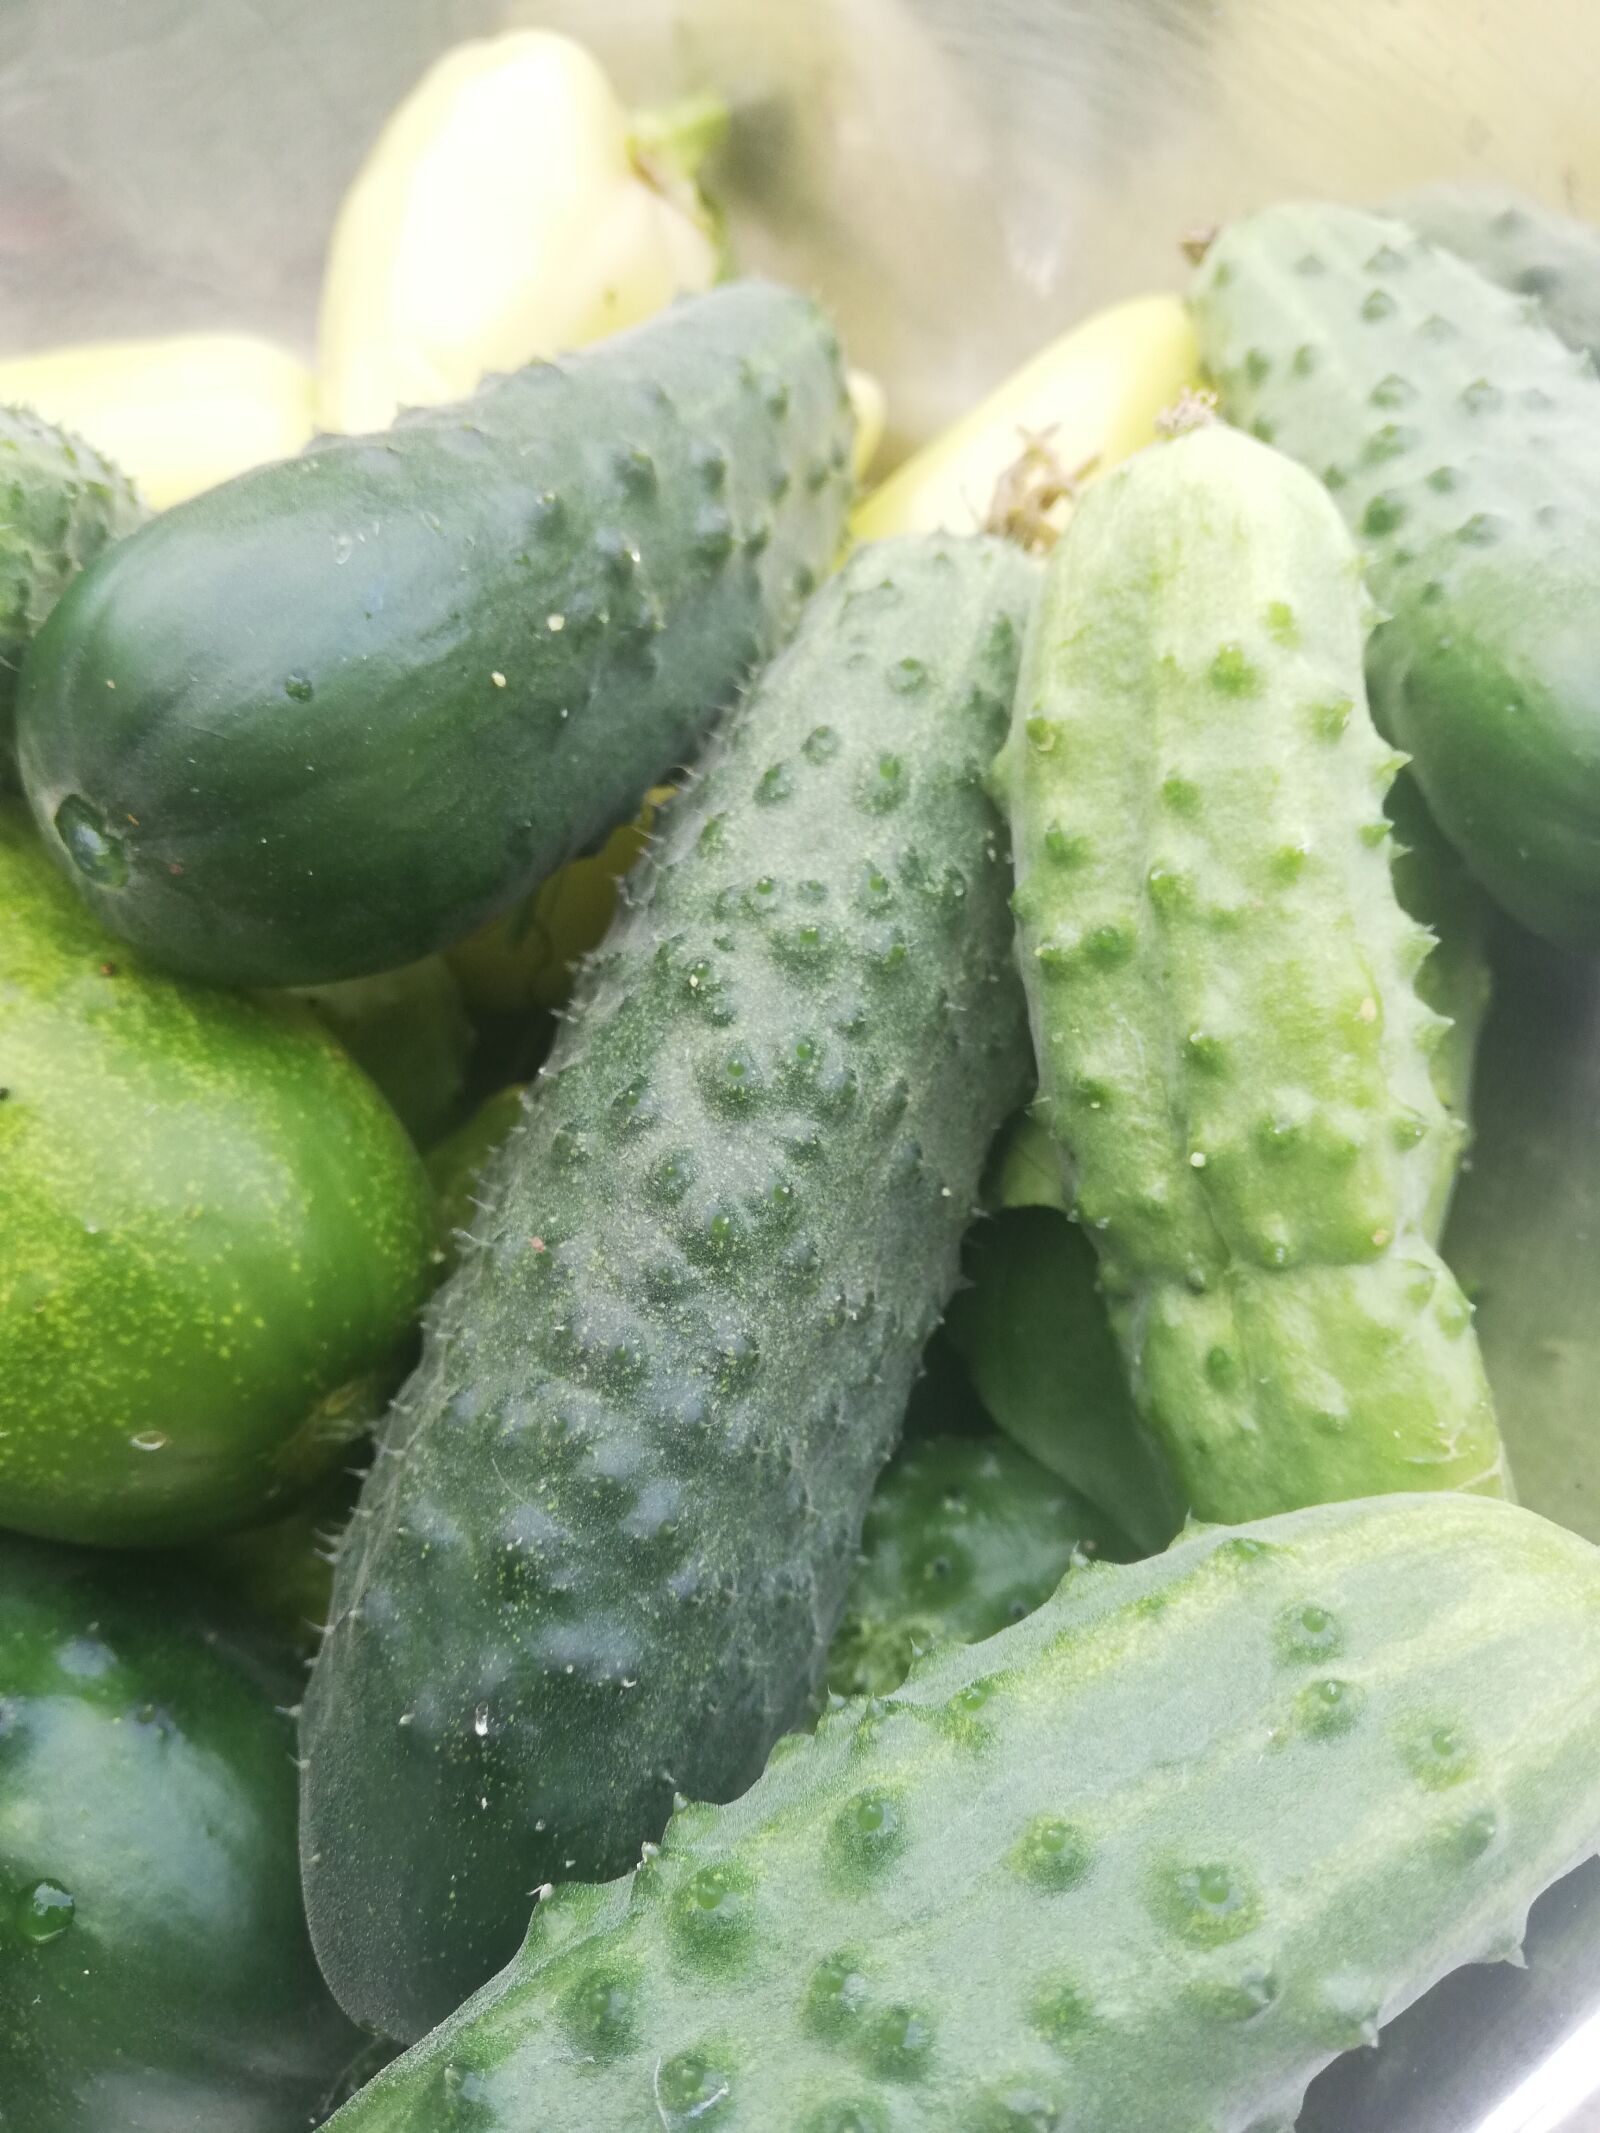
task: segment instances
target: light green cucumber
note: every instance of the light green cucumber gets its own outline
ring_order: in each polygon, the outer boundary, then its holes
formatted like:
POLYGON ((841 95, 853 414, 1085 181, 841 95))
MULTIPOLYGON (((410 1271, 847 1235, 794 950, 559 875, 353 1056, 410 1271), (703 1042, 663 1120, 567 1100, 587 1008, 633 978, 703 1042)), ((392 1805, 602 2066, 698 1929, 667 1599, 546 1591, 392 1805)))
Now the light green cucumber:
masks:
POLYGON ((1078 1550, 1113 1561, 1134 1552, 1085 1498, 993 1431, 986 1436, 943 1436, 903 1445, 881 1475, 863 1527, 861 1558, 828 1659, 827 1683, 836 1695, 882 1694, 900 1686, 914 1657, 945 1641, 975 1642, 1031 1612, 1054 1591, 1078 1550))
POLYGON ((1504 1463, 1467 1303, 1425 1232, 1442 1154, 1459 1136, 1434 1087, 1430 1054, 1446 1025, 1418 999, 1414 979, 1432 939, 1396 902, 1381 802, 1396 767, 1367 716, 1361 675, 1365 621, 1355 549, 1318 483, 1266 446, 1218 425, 1148 450, 1093 487, 1052 559, 998 775, 1012 806, 1021 951, 1047 1120, 1074 1164, 1078 1214, 1093 1239, 1138 1409, 1166 1451, 1182 1494, 1200 1516, 1239 1519, 1330 1499, 1411 1488, 1504 1488, 1504 1463))
POLYGON ((14 707, 22 655, 71 580, 110 542, 135 529, 148 515, 129 481, 86 442, 51 425, 25 409, 0 407, 0 788, 11 784, 14 707))
POLYGON ((1373 709, 1380 727, 1410 755, 1433 816, 1497 900, 1531 930, 1586 952, 1600 948, 1600 607, 1592 595, 1600 565, 1600 381, 1588 356, 1567 348, 1528 300, 1514 297, 1396 221, 1330 205, 1276 207, 1226 229, 1205 258, 1192 298, 1203 357, 1231 418, 1272 441, 1323 478, 1363 545, 1369 585, 1385 614, 1367 652, 1373 709))
POLYGON ((1600 1541, 1600 1069, 1600 967, 1554 952, 1507 925, 1495 946, 1496 999, 1485 1033, 1478 1083, 1478 1134, 1445 1237, 1445 1254, 1474 1304, 1484 1357, 1523 1500, 1544 1515, 1600 1541))
POLYGON ((1431 241, 1459 255, 1492 282, 1521 297, 1535 299, 1548 325, 1570 346, 1600 360, 1600 230, 1504 186, 1484 183, 1443 182, 1423 186, 1387 201, 1385 210, 1431 241))
POLYGON ((1026 1092, 1031 1071, 1023 1005, 1012 966, 1004 835, 982 777, 1004 728, 1037 567, 1004 543, 934 539, 865 548, 826 586, 666 821, 664 836, 588 975, 525 1116, 483 1177, 474 1237, 431 1315, 422 1365, 392 1413, 337 1570, 333 1618, 305 1703, 303 1857, 313 1940, 336 1995, 374 2029, 414 2037, 513 1952, 541 1882, 624 1869, 665 1823, 675 1789, 725 1798, 745 1788, 820 1681, 875 1478, 895 1443, 924 1344, 950 1296, 989 1141, 1026 1092))
POLYGON ((1148 1563, 1076 1570, 1040 1610, 986 1642, 921 1661, 896 1695, 840 1705, 811 1736, 790 1736, 753 1789, 730 1807, 685 1806, 630 1880, 548 1894, 514 1963, 421 2045, 387 2069, 332 2122, 341 2133, 1009 2133, 1289 2133, 1309 2078, 1462 1963, 1515 1957, 1531 1899, 1600 1843, 1600 1562, 1587 1543, 1505 1503, 1444 1494, 1313 1508, 1238 1531, 1199 1530, 1148 1563))

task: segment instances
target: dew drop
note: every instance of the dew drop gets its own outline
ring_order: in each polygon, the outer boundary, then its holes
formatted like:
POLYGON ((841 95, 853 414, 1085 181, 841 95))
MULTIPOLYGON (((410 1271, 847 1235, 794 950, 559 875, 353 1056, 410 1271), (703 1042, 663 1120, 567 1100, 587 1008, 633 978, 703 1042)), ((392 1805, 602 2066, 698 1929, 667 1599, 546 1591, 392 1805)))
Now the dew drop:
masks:
POLYGON ((47 1945, 65 1933, 72 1924, 75 1913, 75 1900, 69 1892, 53 1881, 44 1878, 19 1894, 16 1905, 17 1929, 25 1941, 37 1946, 47 1945))
POLYGON ((473 1733, 480 1739, 487 1738, 489 1731, 490 1721, 489 1706, 485 1703, 480 1703, 475 1709, 473 1719, 473 1733))
POLYGON ((157 1452, 165 1448, 170 1440, 166 1432, 155 1429, 148 1429, 133 1434, 129 1440, 132 1447, 142 1452, 157 1452))
POLYGON ((283 685, 284 695, 299 703, 311 702, 315 693, 314 684, 311 678, 303 672, 295 672, 286 677, 283 685))

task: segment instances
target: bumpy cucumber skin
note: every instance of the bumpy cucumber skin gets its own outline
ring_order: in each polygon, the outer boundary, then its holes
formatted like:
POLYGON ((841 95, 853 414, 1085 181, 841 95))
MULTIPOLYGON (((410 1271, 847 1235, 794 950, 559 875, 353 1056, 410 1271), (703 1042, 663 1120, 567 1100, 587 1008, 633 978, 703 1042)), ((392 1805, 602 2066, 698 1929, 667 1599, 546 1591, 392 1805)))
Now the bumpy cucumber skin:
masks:
POLYGON ((1074 1162, 1078 1214, 1091 1234, 1139 1410, 1167 1452, 1180 1491, 1199 1516, 1236 1520, 1342 1497, 1421 1487, 1503 1489, 1505 1470, 1468 1307, 1423 1230, 1450 1122, 1431 1079, 1429 1052, 1445 1025, 1419 1001, 1413 980, 1432 938, 1396 904, 1381 803, 1396 766, 1366 716, 1361 660, 1365 624, 1355 552, 1328 497, 1302 469, 1240 433, 1217 426, 1151 449, 1093 487, 1052 559, 998 773, 1012 804, 1021 953, 1047 1120, 1074 1162))
POLYGON ((1457 254, 1494 283, 1520 297, 1536 299, 1546 322, 1571 348, 1585 350, 1600 362, 1600 230, 1503 186, 1478 183, 1441 183, 1421 187, 1386 202, 1384 210, 1434 243, 1457 254))
POLYGON ((1476 1308, 1479 1337, 1522 1499, 1541 1514, 1600 1542, 1600 1436, 1595 1393, 1600 1373, 1600 970, 1590 961, 1567 957, 1505 924, 1495 944, 1495 1001, 1485 1030, 1477 1087, 1477 1138, 1445 1234, 1445 1253, 1476 1308))
POLYGON ((1513 1954, 1532 1898, 1600 1840, 1595 1714, 1600 1683, 1600 1564, 1587 1544, 1503 1502, 1414 1496, 1305 1510, 1241 1531, 1200 1530, 1145 1564, 1075 1570, 1044 1608, 984 1643, 933 1655, 893 1697, 848 1703, 780 1747, 759 1784, 731 1807, 685 1807, 630 1882, 560 1889, 539 1908, 517 1961, 332 2121, 338 2133, 686 2133, 706 2122, 728 2133, 985 2133, 1076 2126, 1125 2133, 1287 2133, 1313 2074, 1462 1963, 1513 1954))
POLYGON ((431 1316, 422 1367, 397 1405, 337 1571, 334 1618, 306 1699, 303 1855, 313 1936, 333 1990, 358 2018, 395 2036, 416 2036, 510 1955, 526 1923, 528 1892, 546 1880, 621 1870, 665 1822, 675 1788, 723 1798, 747 1785, 819 1681, 875 1477, 894 1445, 922 1347, 950 1294, 989 1139, 1026 1091, 1032 1066, 1011 955, 1003 827, 984 790, 983 771, 1003 731, 1037 568, 1003 543, 912 539, 863 550, 817 598, 794 645, 765 675, 692 790, 673 804, 657 862, 598 956, 526 1116, 487 1179, 479 1233, 431 1316))
POLYGON ((10 783, 15 698, 22 655, 71 580, 111 541, 133 531, 148 516, 129 481, 86 443, 23 409, 0 407, 0 787, 10 783))
POLYGON ((1510 295, 1397 222, 1330 205, 1274 208, 1225 230, 1208 255, 1192 295, 1204 356, 1229 414, 1321 475, 1365 548, 1369 584, 1385 613, 1367 652, 1373 711, 1381 728, 1409 753, 1434 817, 1497 900, 1532 931, 1590 953, 1600 946, 1600 611, 1593 597, 1600 556, 1600 378, 1543 323, 1534 304, 1510 295))
POLYGON ((815 305, 775 286, 742 282, 711 292, 561 364, 531 366, 452 408, 417 413, 381 436, 322 440, 301 458, 254 471, 163 516, 80 580, 31 659, 17 719, 23 780, 48 842, 108 926, 172 967, 228 984, 310 984, 407 963, 467 933, 632 811, 652 778, 690 754, 746 673, 787 635, 802 599, 836 555, 852 490, 850 412, 836 336, 815 305))
POLYGON ((1433 1085, 1453 1127, 1433 1143, 1434 1171, 1421 1217, 1422 1230, 1432 1243, 1440 1239, 1472 1132, 1472 1100, 1477 1052, 1492 993, 1488 946, 1496 915, 1492 903, 1430 817, 1411 772, 1402 769, 1385 797, 1385 811, 1394 826, 1393 882, 1400 908, 1432 934, 1435 943, 1415 976, 1420 1000, 1449 1026, 1439 1029, 1429 1054, 1433 1085))
POLYGON ((6 1538, 0 1558, 0 2059, 0 2122, 28 2133, 272 2133, 314 2123, 316 2107, 359 2042, 328 1996, 315 1967, 296 1888, 293 1728, 284 1708, 299 1694, 295 1664, 257 1646, 198 1592, 165 1572, 6 1538))
POLYGON ((943 1437, 903 1445, 881 1475, 862 1530, 861 1557, 828 1659, 827 1686, 837 1695, 884 1694, 900 1686, 915 1656, 945 1641, 976 1642, 1034 1610, 1055 1590, 1077 1550, 1109 1560, 1123 1559, 1134 1551, 1088 1501, 1019 1449, 992 1433, 985 1437, 943 1437))
MULTIPOLYGON (((1019 1444, 1116 1518, 1147 1550, 1166 1545, 1183 1515, 1161 1461, 1140 1424, 1099 1285, 1097 1256, 1084 1231, 1067 1219, 1071 1204, 1066 1167, 1047 1125, 1032 1111, 1015 1121, 998 1167, 996 1220, 973 1230, 964 1253, 965 1284, 951 1302, 945 1331, 965 1361, 994 1420, 1019 1444)), ((1415 982, 1425 1004, 1450 1021, 1429 1053, 1434 1086, 1458 1130, 1437 1136, 1422 1231, 1437 1242, 1457 1179, 1470 1101, 1474 1058, 1490 992, 1486 942, 1492 912, 1487 898, 1430 820, 1409 773, 1400 772, 1384 803, 1395 829, 1394 887, 1402 909, 1437 936, 1415 982)))
POLYGON ((430 1193, 421 1162, 378 1092, 303 1005, 245 999, 169 978, 108 937, 42 853, 21 808, 0 808, 0 1203, 0 1515, 9 1527, 96 1545, 157 1545, 196 1539, 285 1509, 339 1459, 427 1291, 432 1243, 430 1193))

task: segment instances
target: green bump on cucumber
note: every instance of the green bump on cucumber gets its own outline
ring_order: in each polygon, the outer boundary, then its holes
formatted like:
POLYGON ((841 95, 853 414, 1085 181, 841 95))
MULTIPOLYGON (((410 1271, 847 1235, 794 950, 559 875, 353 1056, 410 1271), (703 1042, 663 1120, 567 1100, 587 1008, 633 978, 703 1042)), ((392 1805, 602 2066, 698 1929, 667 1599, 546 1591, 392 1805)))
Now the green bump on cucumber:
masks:
POLYGON ((1397 765, 1367 718, 1361 673, 1365 618, 1355 550, 1323 490, 1290 460, 1219 426, 1146 451, 1093 488, 1052 559, 998 773, 1012 806, 1021 948, 1047 1121, 1073 1159, 1079 1217, 1093 1240, 1138 1409, 1167 1452, 1180 1491, 1199 1516, 1241 1519, 1329 1499, 1422 1488, 1504 1489, 1505 1468, 1468 1307, 1427 1235, 1440 1173, 1456 1137, 1433 1080, 1432 1055, 1446 1025, 1418 999, 1415 980, 1433 940, 1396 902, 1382 804, 1397 765))
POLYGON ((882 1694, 900 1686, 914 1657, 945 1641, 974 1642, 1021 1618, 1050 1596, 1078 1551, 1112 1561, 1135 1552, 1085 1498, 1015 1446, 992 1432, 982 1437, 941 1437, 903 1445, 880 1477, 863 1528, 860 1563, 829 1655, 827 1685, 836 1695, 882 1694))
POLYGON ((11 782, 14 709, 22 655, 73 578, 109 543, 134 530, 148 516, 129 480, 85 442, 23 409, 0 407, 0 787, 11 782))
POLYGON ((415 2037, 511 1954, 541 1883, 622 1870, 665 1823, 675 1791, 725 1798, 746 1787, 819 1683, 875 1477, 893 1448, 923 1347, 951 1290, 990 1139, 1030 1086, 1026 1017, 1012 962, 1005 839, 983 776, 1004 731, 1037 567, 997 541, 907 540, 862 550, 816 599, 792 648, 770 668, 667 820, 663 840, 593 965, 526 1114, 479 1188, 485 1211, 431 1317, 422 1366, 394 1410, 337 1571, 334 1618, 306 1699, 303 1849, 313 1939, 336 1994, 374 2028, 415 2037))
POLYGON ((1191 295, 1203 356, 1229 417, 1285 450, 1323 479, 1364 548, 1369 583, 1385 614, 1367 654, 1373 709, 1380 727, 1410 755, 1433 816, 1495 898, 1528 928, 1587 953, 1600 946, 1600 608, 1592 593, 1600 567, 1600 382, 1590 358, 1562 342, 1530 299, 1515 297, 1398 222, 1340 207, 1290 204, 1227 228, 1208 253, 1191 295))
POLYGON ((776 1750, 762 1780, 730 1807, 684 1807, 630 1881, 559 1888, 538 1907, 522 1951, 503 1973, 343 2110, 334 2133, 795 2133, 973 2133, 980 2128, 1249 2133, 1291 2125, 1311 2076, 1461 1964, 1514 1955, 1532 1899, 1600 1840, 1600 1562, 1588 1544, 1506 1503, 1443 1494, 1313 1508, 1241 1530, 1200 1529, 1145 1564, 1075 1570, 1042 1609, 982 1644, 941 1650, 892 1695, 844 1704, 776 1750))
POLYGON ((837 555, 853 488, 850 410, 838 340, 815 304, 778 286, 746 281, 719 288, 561 363, 531 365, 454 406, 418 412, 377 436, 320 439, 299 459, 257 469, 165 514, 78 583, 31 660, 17 719, 23 782, 50 848, 109 927, 171 967, 223 984, 306 985, 397 967, 461 937, 628 816, 658 773, 686 760, 747 675, 788 635, 803 599, 837 555))
POLYGON ((1444 182, 1423 186, 1388 201, 1383 209, 1432 242, 1459 255, 1489 280, 1520 297, 1536 300, 1548 325, 1563 341, 1600 361, 1600 231, 1592 224, 1556 211, 1506 186, 1484 183, 1444 182))

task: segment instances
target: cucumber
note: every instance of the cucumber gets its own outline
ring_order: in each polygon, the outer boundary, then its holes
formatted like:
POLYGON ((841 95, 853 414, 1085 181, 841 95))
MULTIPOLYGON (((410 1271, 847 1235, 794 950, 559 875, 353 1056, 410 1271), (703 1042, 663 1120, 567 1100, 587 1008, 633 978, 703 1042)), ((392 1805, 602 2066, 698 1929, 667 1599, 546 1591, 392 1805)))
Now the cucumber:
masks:
POLYGON ((336 2010, 316 1971, 295 1881, 295 1792, 291 1704, 298 1692, 298 1671, 165 1571, 6 1538, 0 1550, 0 2061, 0 2124, 28 2133, 280 2133, 315 2123, 314 2109, 361 2041, 336 2010))
POLYGON ((82 439, 55 427, 25 409, 0 405, 0 787, 10 784, 15 702, 21 657, 72 578, 110 542, 134 530, 147 515, 130 482, 82 439))
POLYGON ((971 1230, 963 1254, 964 1285, 951 1300, 945 1329, 994 1422, 1032 1457, 1094 1505, 1147 1553, 1166 1546, 1182 1522, 1184 1511, 1163 1459, 1139 1421, 1129 1386, 1128 1370, 1112 1332, 1098 1282, 1096 1251, 1081 1228, 1053 1207, 1025 1206, 1005 1210, 971 1230))
POLYGON ((1499 903, 1533 931, 1585 951, 1600 947, 1600 611, 1591 594, 1600 558, 1600 382, 1588 357, 1566 348, 1528 300, 1515 298, 1399 223, 1340 207, 1276 207, 1225 230, 1207 256, 1192 295, 1203 355, 1228 413, 1320 474, 1364 545, 1369 585, 1387 615, 1372 637, 1367 661, 1375 718, 1409 755, 1434 817, 1499 903))
POLYGON ((1438 1099, 1428 1053, 1446 1026, 1418 1000, 1413 977, 1433 941, 1396 903, 1380 803, 1396 768, 1366 716, 1361 659, 1365 625, 1355 551, 1324 491, 1295 464, 1238 432, 1215 426, 1150 449, 1091 488, 1051 561, 999 773, 1011 801, 1022 956, 1047 1121, 1073 1159, 1078 1213, 1093 1239, 1138 1410, 1165 1450, 1182 1496, 1201 1517, 1240 1519, 1336 1498, 1423 1487, 1502 1490, 1506 1473, 1469 1308, 1425 1232, 1437 1175, 1461 1133, 1438 1099))
POLYGON ((540 1905, 517 1960, 432 2036, 385 2071, 332 2122, 337 2133, 797 2133, 1288 2133, 1310 2077, 1462 1963, 1515 1957, 1530 1900, 1600 1842, 1600 1562, 1587 1543, 1503 1502, 1415 1495, 1307 1510, 1239 1531, 1202 1530, 1142 1565, 1075 1570, 1042 1609, 991 1639, 920 1662, 897 1695, 849 1703, 781 1746, 760 1783, 731 1807, 685 1806, 630 1881, 558 1889, 540 1905))
POLYGON ((0 809, 0 1391, 0 1520, 9 1527, 96 1545, 153 1545, 196 1540, 285 1510, 342 1457, 426 1294, 432 1239, 428 1180, 398 1121, 373 1086, 302 1004, 238 997, 167 977, 109 938, 41 851, 21 809, 0 809))
POLYGON ((863 1527, 861 1557, 828 1658, 827 1685, 836 1695, 887 1694, 903 1681, 915 1656, 945 1641, 973 1643, 1031 1612, 1055 1590, 1078 1550, 1116 1561, 1134 1552, 1090 1503, 1019 1449, 993 1435, 939 1437, 903 1445, 879 1478, 863 1527))
MULTIPOLYGON (((1123 1362, 1100 1294, 1096 1253, 1083 1229, 1072 1221, 1060 1153, 1044 1123, 1031 1111, 1014 1123, 999 1168, 996 1219, 971 1231, 964 1252, 964 1282, 950 1306, 945 1329, 998 1426, 1044 1465, 1088 1496, 1148 1550, 1167 1544, 1180 1521, 1181 1509, 1160 1456, 1139 1423, 1123 1362)), ((1428 817, 1413 781, 1402 771, 1386 797, 1385 810, 1397 828, 1393 881, 1401 908, 1438 937, 1417 975, 1417 991, 1428 1007, 1451 1021, 1429 1053, 1438 1097, 1457 1119, 1467 1120, 1476 1048, 1490 992, 1486 940, 1492 913, 1487 899, 1428 817)), ((1460 1168, 1460 1142, 1441 1135, 1422 1227, 1437 1242, 1460 1168)))
POLYGON ((1496 999, 1485 1034, 1478 1084, 1478 1134, 1446 1234, 1445 1253, 1476 1308, 1479 1337, 1523 1500, 1542 1514, 1600 1541, 1600 1415, 1594 1394, 1600 1375, 1600 977, 1595 965, 1547 949, 1507 924, 1495 946, 1496 999))
POLYGON ((1023 1004, 1012 965, 1003 833, 982 778, 1004 728, 1036 566, 1002 543, 931 538, 864 548, 829 585, 667 820, 659 854, 594 964, 525 1119, 490 1172, 477 1236, 432 1313, 420 1372, 397 1404, 337 1570, 333 1619, 305 1702, 303 1858, 313 1939, 335 1995, 370 2028, 414 2038, 513 1952, 540 1882, 621 1870, 664 1824, 675 1789, 726 1798, 746 1786, 819 1681, 875 1477, 894 1446, 922 1349, 951 1291, 988 1144, 1031 1078, 1023 1004))
POLYGON ((106 924, 172 968, 227 984, 308 985, 407 963, 466 934, 630 813, 654 777, 689 754, 743 676, 779 643, 840 544, 852 488, 850 414, 837 338, 815 305, 771 285, 743 282, 713 291, 561 364, 535 365, 374 437, 322 440, 301 458, 254 471, 164 515, 84 578, 32 660, 17 714, 23 781, 48 842, 106 924))
POLYGON ((1383 209, 1430 241, 1462 257, 1489 280, 1521 297, 1536 299, 1547 324, 1564 342, 1600 361, 1600 232, 1591 224, 1553 210, 1507 187, 1493 184, 1448 182, 1423 186, 1388 201, 1383 209))
POLYGON ((1443 1023, 1428 1053, 1435 1093, 1459 1130, 1434 1143, 1435 1166, 1420 1224, 1432 1243, 1440 1239, 1472 1135, 1472 1106, 1477 1054, 1492 992, 1488 945, 1496 917, 1492 904, 1433 822, 1410 771, 1401 770, 1385 798, 1385 810, 1395 830, 1392 867, 1395 894, 1403 912, 1429 930, 1435 940, 1416 974, 1416 993, 1443 1023))

